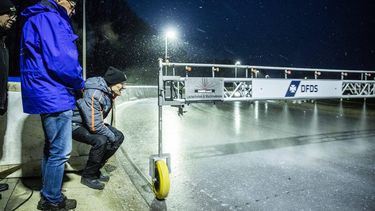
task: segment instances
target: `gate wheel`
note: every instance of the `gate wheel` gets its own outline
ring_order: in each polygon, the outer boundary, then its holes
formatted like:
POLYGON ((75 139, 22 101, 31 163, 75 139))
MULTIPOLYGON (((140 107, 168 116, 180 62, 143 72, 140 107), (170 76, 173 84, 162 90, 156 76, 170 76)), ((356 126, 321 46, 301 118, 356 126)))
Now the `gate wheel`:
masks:
POLYGON ((155 164, 155 178, 153 182, 153 190, 155 195, 158 200, 164 200, 168 195, 170 188, 170 184, 169 171, 167 166, 164 160, 157 160, 155 164))

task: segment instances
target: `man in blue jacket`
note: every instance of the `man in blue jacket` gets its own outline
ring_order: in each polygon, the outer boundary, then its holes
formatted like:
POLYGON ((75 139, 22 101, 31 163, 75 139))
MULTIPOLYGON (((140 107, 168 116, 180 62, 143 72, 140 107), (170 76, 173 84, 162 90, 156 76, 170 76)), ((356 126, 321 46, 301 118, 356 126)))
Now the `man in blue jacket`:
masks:
POLYGON ((72 199, 67 199, 61 192, 62 183, 64 171, 64 164, 69 159, 72 146, 72 116, 75 105, 75 101, 74 92, 83 89, 84 85, 84 81, 82 77, 82 69, 78 60, 78 52, 75 43, 78 37, 73 31, 70 17, 74 14, 76 2, 72 0, 41 0, 40 2, 25 9, 21 14, 24 25, 21 38, 20 60, 21 82, 23 106, 24 113, 35 114, 40 114, 42 122, 45 137, 44 156, 42 162, 42 182, 41 199, 38 204, 37 208, 41 210, 63 210, 74 209, 76 206, 76 201, 72 199))

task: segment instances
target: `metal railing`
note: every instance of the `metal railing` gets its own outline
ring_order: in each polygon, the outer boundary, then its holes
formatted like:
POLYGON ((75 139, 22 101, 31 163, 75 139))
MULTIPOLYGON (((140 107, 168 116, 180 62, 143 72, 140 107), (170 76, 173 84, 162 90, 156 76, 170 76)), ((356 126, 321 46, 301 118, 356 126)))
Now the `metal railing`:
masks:
MULTIPOLYGON (((223 96, 221 101, 241 101, 264 100, 310 99, 331 98, 366 98, 375 97, 375 71, 363 70, 330 69, 312 68, 277 67, 265 66, 239 65, 211 64, 185 63, 172 63, 159 60, 159 96, 161 96, 161 105, 182 105, 188 102, 186 98, 186 81, 189 80, 191 74, 195 68, 211 78, 222 79, 223 83, 223 96), (265 84, 263 88, 267 88, 270 83, 288 83, 293 80, 302 82, 300 84, 307 83, 318 84, 322 82, 324 86, 341 83, 339 92, 333 95, 318 94, 312 95, 305 95, 290 97, 280 95, 278 96, 262 97, 257 89, 254 90, 254 84, 265 84), (234 71, 234 77, 217 77, 217 73, 222 69, 234 71), (265 74, 266 71, 275 71, 277 75, 283 77, 272 78, 265 74), (327 79, 323 77, 325 73, 334 74, 336 78, 327 79), (244 77, 236 77, 239 70, 244 70, 244 77), (298 78, 291 78, 292 73, 298 73, 298 78), (359 80, 345 79, 349 77, 355 78, 359 80), (307 74, 310 78, 313 72, 313 78, 307 79, 307 74)), ((208 101, 214 101, 219 99, 207 100, 208 101)))

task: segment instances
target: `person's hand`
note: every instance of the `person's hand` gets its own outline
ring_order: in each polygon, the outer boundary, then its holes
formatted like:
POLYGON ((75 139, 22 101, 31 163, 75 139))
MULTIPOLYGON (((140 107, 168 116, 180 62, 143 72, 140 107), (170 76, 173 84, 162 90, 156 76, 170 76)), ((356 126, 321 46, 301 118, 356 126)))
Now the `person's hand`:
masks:
POLYGON ((82 90, 76 90, 74 94, 75 94, 75 98, 78 99, 82 98, 83 97, 84 89, 80 89, 82 90))
POLYGON ((2 116, 8 111, 6 109, 0 109, 0 115, 2 116))

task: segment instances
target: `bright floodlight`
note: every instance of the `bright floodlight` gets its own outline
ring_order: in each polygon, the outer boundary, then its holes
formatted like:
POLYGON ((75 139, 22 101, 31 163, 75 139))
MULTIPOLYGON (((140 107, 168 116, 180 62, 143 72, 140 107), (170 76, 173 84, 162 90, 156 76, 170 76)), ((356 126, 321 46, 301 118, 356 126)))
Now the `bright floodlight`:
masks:
POLYGON ((177 35, 176 31, 172 29, 168 29, 166 32, 166 37, 169 39, 174 39, 178 36, 177 35))
POLYGON ((167 31, 166 29, 165 40, 165 59, 166 61, 169 57, 168 56, 168 40, 175 39, 176 39, 177 35, 176 31, 173 29, 168 29, 167 31))
POLYGON ((242 63, 240 61, 236 61, 235 65, 240 65, 242 63))

